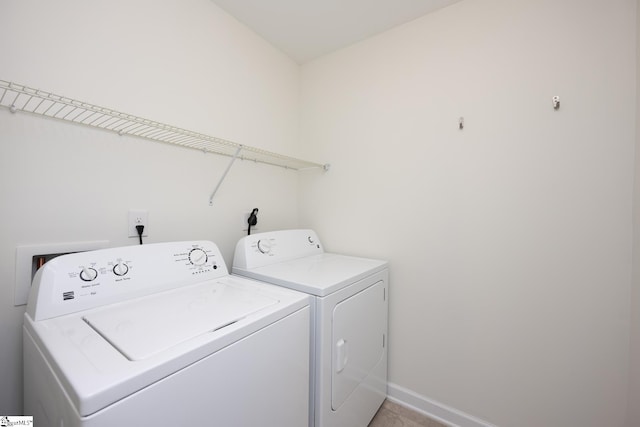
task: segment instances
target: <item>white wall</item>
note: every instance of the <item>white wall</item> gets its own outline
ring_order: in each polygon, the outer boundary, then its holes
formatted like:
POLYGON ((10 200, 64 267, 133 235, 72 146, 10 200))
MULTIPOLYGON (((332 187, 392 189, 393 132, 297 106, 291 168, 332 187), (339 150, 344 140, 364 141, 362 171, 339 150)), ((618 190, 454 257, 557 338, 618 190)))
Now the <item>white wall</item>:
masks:
POLYGON ((635 0, 478 0, 462 2, 303 66, 301 137, 305 157, 330 160, 333 169, 320 180, 314 174, 302 175, 300 225, 316 228, 328 250, 390 259, 391 269, 390 312, 390 382, 420 395, 426 401, 447 406, 496 425, 525 427, 624 426, 629 370, 630 294, 635 115, 635 0), (551 97, 561 95, 561 110, 553 111, 551 97), (459 116, 465 116, 465 130, 456 129, 459 116))
MULTIPOLYGON (((640 30, 636 27, 636 33, 637 37, 636 46, 636 131, 635 164, 634 198, 633 213, 633 272, 631 302, 631 314, 630 367, 627 418, 627 427, 634 427, 640 425, 640 381, 640 223, 638 219, 640 214, 640 134, 637 127, 640 122, 640 98, 638 98, 638 84, 640 80, 640 30)), ((640 22, 640 8, 637 8, 637 14, 636 25, 640 22)))
MULTIPOLYGON (((80 0, 41 1, 31 0, 10 0, 0 3, 0 78, 75 98, 155 120, 285 154, 294 155, 298 123, 299 66, 206 0, 127 1, 91 2, 80 0)), ((149 242, 196 239, 211 239, 219 244, 228 263, 236 241, 242 236, 241 219, 244 212, 260 207, 259 226, 264 230, 297 226, 297 174, 275 167, 237 161, 210 207, 207 201, 229 158, 71 125, 1 109, 0 114, 0 320, 0 414, 20 414, 22 410, 21 324, 24 307, 13 307, 15 252, 19 245, 108 239, 112 246, 135 244, 137 240, 127 238, 127 217, 130 207, 149 210, 149 242)))

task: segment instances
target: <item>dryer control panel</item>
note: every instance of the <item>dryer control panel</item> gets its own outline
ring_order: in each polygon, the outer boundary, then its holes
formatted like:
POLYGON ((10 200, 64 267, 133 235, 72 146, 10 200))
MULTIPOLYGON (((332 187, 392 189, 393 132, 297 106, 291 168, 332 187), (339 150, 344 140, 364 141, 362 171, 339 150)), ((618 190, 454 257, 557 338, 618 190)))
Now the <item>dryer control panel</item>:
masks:
POLYGON ((33 281, 27 306, 27 313, 34 321, 63 315, 154 293, 221 277, 228 275, 228 271, 218 247, 211 241, 189 241, 152 244, 122 247, 83 252, 60 256, 50 261, 38 270, 33 281))
POLYGON ((288 230, 260 233, 247 236, 239 240, 236 246, 233 264, 236 268, 250 269, 281 262, 324 253, 322 246, 316 234, 313 230, 305 229, 298 229, 296 230, 288 230))

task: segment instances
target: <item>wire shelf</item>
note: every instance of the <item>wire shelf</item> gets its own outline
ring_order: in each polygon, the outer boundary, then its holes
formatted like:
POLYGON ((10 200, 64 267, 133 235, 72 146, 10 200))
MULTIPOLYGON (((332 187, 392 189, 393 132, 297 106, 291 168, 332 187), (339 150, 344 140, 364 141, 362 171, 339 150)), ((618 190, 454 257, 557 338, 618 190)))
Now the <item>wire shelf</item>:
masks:
POLYGON ((316 168, 328 170, 328 166, 295 158, 240 144, 128 114, 7 81, 0 80, 0 106, 8 108, 13 113, 20 111, 48 117, 114 132, 120 135, 129 135, 231 157, 297 170, 316 168))

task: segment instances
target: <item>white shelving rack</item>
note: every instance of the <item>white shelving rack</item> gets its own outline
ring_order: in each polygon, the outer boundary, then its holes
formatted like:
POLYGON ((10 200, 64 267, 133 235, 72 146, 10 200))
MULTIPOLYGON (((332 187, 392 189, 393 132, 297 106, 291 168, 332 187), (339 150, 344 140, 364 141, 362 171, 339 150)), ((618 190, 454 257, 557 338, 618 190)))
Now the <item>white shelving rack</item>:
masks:
POLYGON ((227 140, 199 133, 80 101, 0 79, 0 106, 7 108, 13 113, 20 111, 114 132, 120 135, 129 135, 207 152, 232 157, 231 161, 209 199, 211 205, 214 196, 236 158, 296 170, 320 168, 326 171, 330 165, 307 161, 232 142, 227 140))

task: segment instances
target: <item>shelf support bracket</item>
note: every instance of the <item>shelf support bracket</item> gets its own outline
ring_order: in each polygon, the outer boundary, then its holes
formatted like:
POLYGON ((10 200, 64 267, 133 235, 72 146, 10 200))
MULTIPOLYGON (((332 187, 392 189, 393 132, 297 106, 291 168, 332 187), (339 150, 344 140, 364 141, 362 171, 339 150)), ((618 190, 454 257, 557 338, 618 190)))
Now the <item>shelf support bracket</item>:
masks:
POLYGON ((212 206, 213 204, 213 199, 219 188, 226 177, 233 164, 239 155, 243 147, 242 145, 239 145, 231 160, 226 169, 222 175, 218 183, 210 196, 209 201, 209 205, 212 206))

